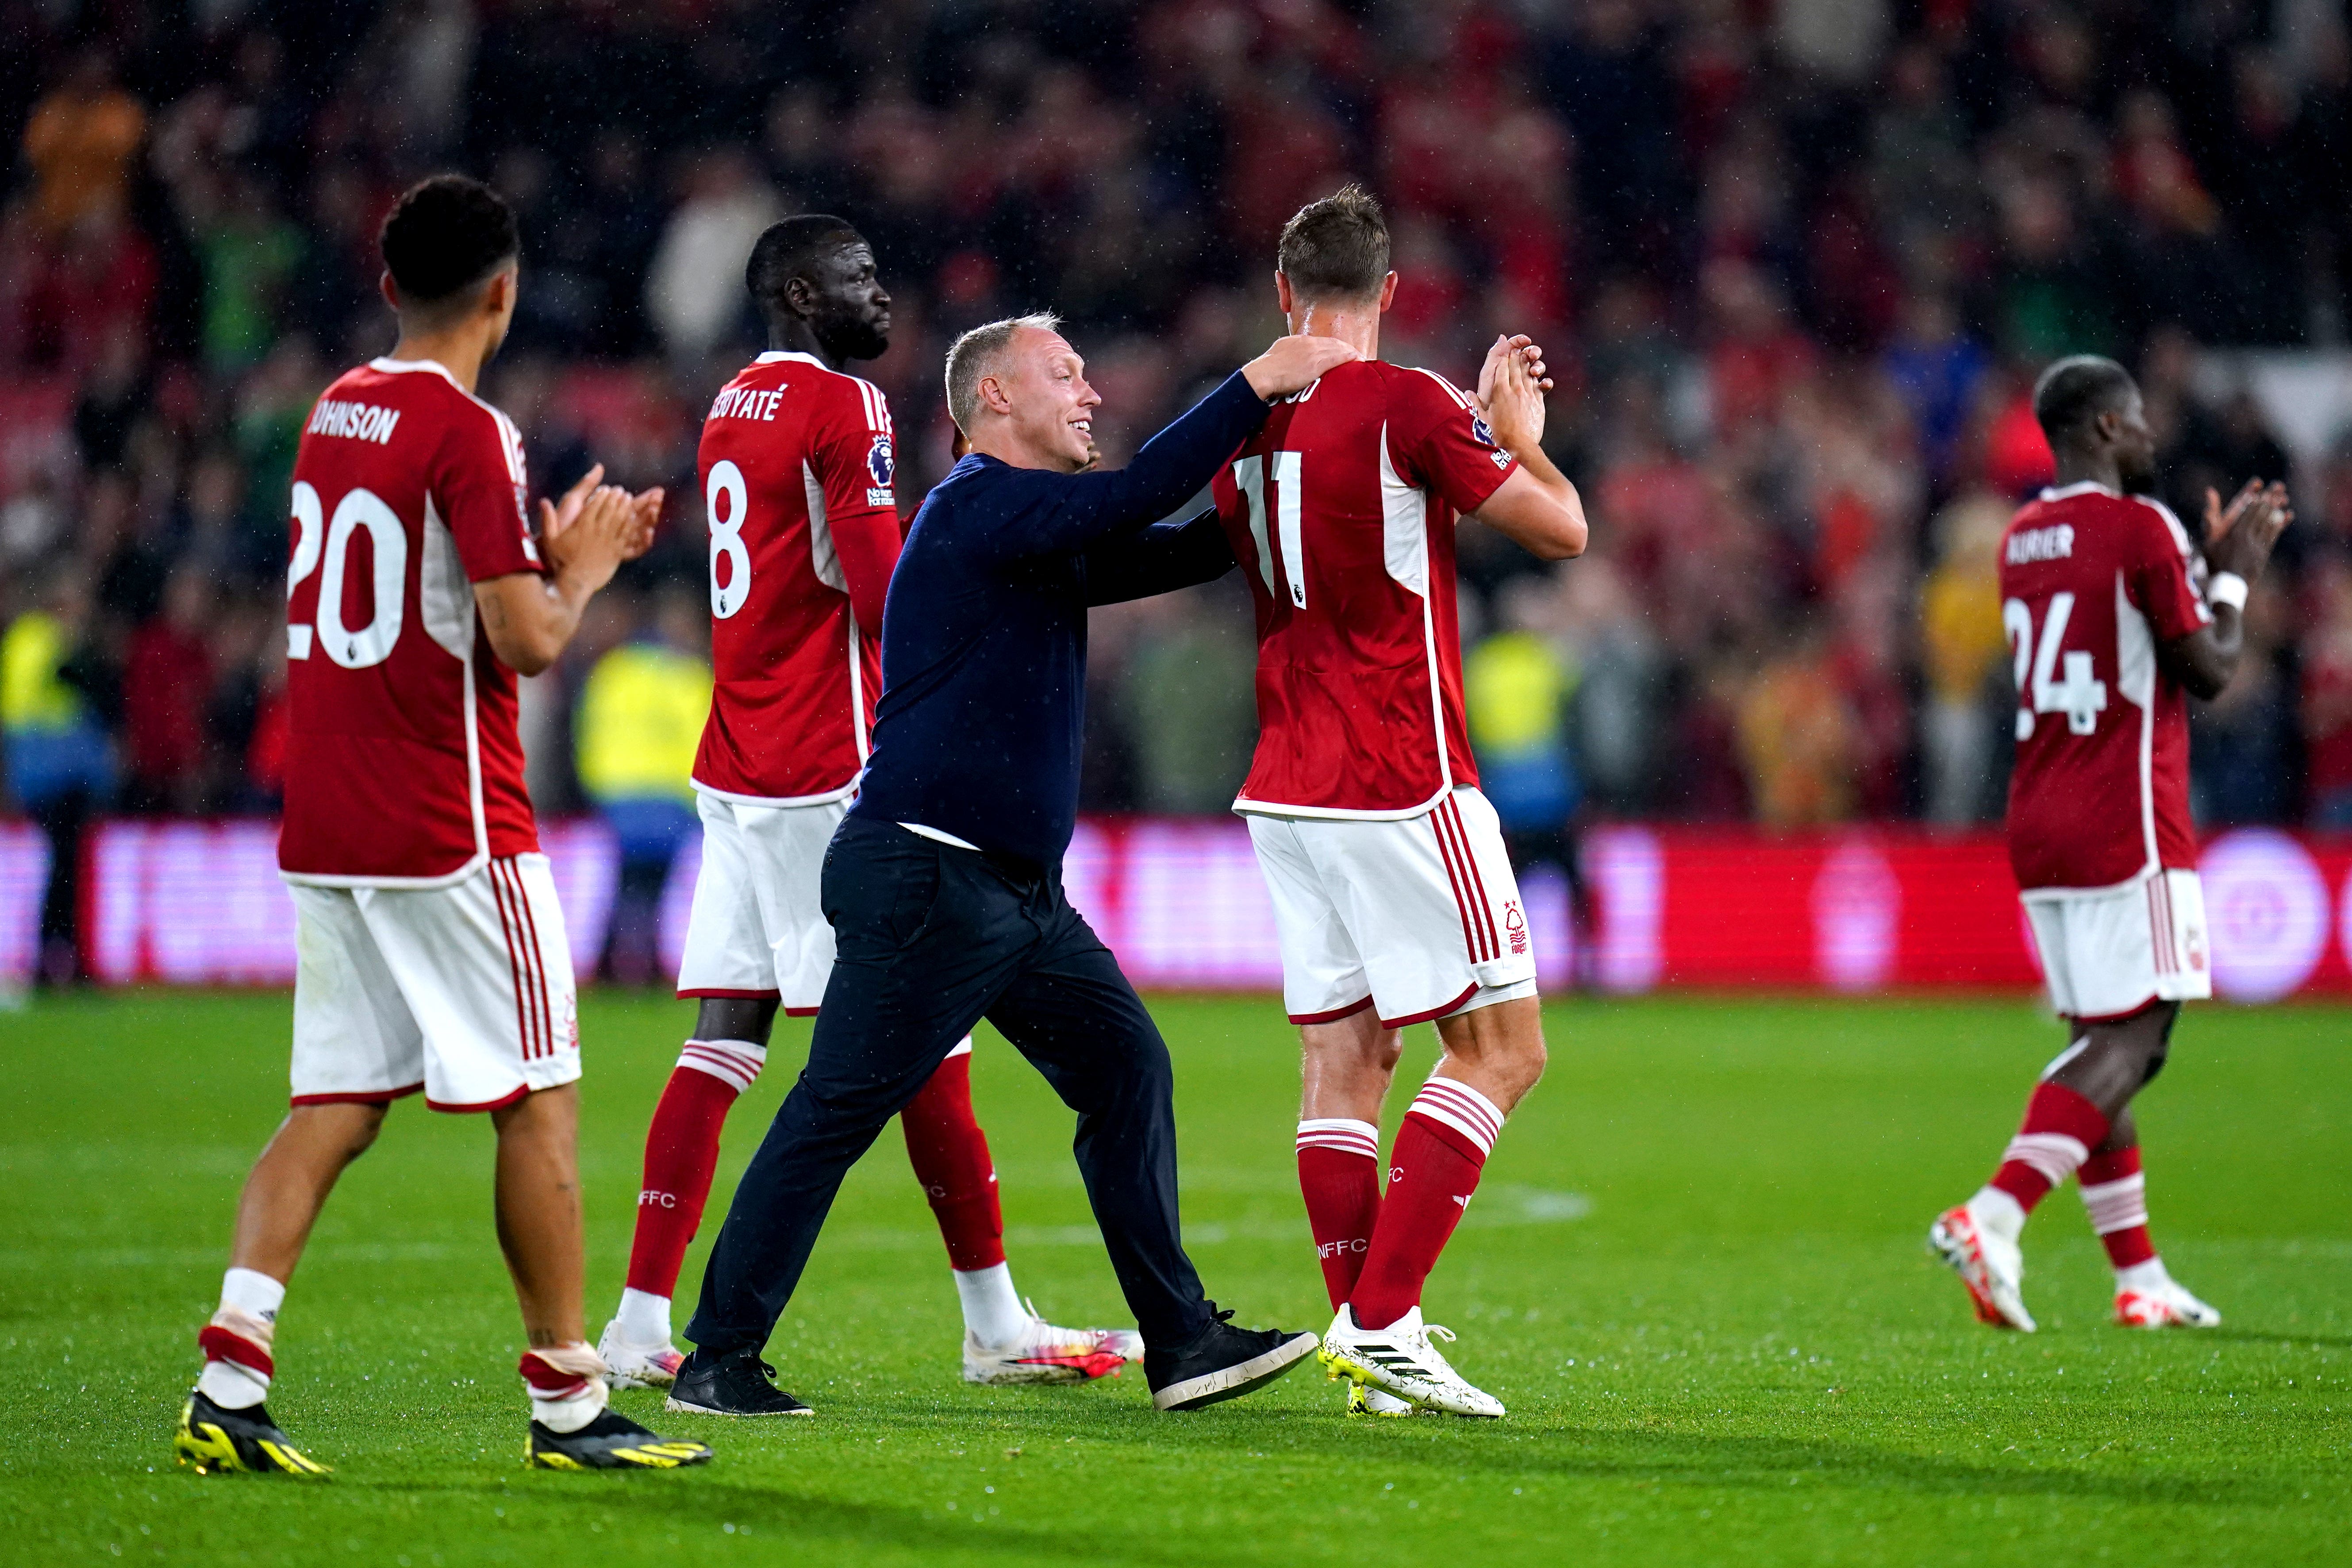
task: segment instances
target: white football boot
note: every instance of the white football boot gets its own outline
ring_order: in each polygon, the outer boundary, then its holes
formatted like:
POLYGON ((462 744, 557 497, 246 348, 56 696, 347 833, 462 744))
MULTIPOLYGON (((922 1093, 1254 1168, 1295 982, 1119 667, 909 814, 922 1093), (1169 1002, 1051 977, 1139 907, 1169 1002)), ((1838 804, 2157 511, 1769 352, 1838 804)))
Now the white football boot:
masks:
POLYGON ((618 1319, 609 1322, 599 1342, 598 1353, 606 1363, 610 1386, 616 1389, 671 1387, 686 1355, 666 1341, 646 1344, 636 1344, 624 1339, 618 1319))
POLYGON ((2222 1314, 2167 1277, 2160 1281, 2119 1289, 2115 1300, 2116 1321, 2122 1327, 2144 1329, 2219 1327, 2222 1314))
POLYGON ((1435 1409, 1419 1406, 1380 1389, 1349 1380, 1347 1384, 1346 1415, 1350 1417, 1410 1417, 1422 1415, 1435 1416, 1443 1414, 1435 1409))
POLYGON ((1979 1321, 2032 1333, 2037 1327, 2021 1299, 2022 1252, 2015 1241, 1981 1224, 1969 1205, 1961 1205, 1947 1211, 1933 1223, 1928 1237, 1929 1248, 1958 1275, 1969 1294, 1979 1321))
POLYGON ((1452 1342, 1456 1336, 1444 1326, 1425 1324, 1417 1305, 1393 1325, 1370 1331, 1357 1324, 1350 1305, 1342 1305, 1325 1336, 1318 1356, 1332 1375, 1371 1385, 1408 1403, 1466 1417, 1498 1418, 1507 1413, 1503 1404, 1461 1377, 1431 1342, 1433 1338, 1452 1342))
POLYGON ((1033 1304, 1024 1300, 1028 1320, 1022 1332, 1009 1344, 984 1345, 968 1330, 963 1340, 962 1377, 969 1384, 994 1385, 1083 1382, 1118 1373, 1129 1361, 1140 1361, 1144 1347, 1136 1330, 1074 1329, 1046 1323, 1036 1313, 1033 1304))

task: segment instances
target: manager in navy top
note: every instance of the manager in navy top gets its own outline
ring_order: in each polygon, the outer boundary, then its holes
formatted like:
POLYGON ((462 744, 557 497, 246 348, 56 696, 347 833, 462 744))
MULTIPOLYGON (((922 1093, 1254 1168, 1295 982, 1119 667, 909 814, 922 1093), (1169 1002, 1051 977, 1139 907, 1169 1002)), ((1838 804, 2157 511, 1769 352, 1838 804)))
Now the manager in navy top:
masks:
POLYGON ((891 580, 883 630, 884 691, 862 793, 826 852, 821 894, 837 951, 807 1063, 742 1178, 710 1257, 672 1405, 728 1414, 802 1414, 806 1406, 769 1382, 759 1356, 797 1282, 844 1174, 980 1018, 992 1021, 1077 1113, 1075 1152, 1114 1268, 1146 1346, 1146 1375, 1160 1409, 1190 1408, 1251 1391, 1314 1351, 1317 1335, 1234 1329, 1206 1297, 1180 1240, 1171 1070, 1164 1041, 1112 955, 1064 896, 1060 864, 1075 822, 1082 741, 1087 607, 1210 581, 1234 563, 1214 514, 1165 522, 1265 421, 1270 400, 1301 391, 1355 352, 1328 337, 1284 337, 1149 442, 1126 469, 1089 473, 1096 395, 1052 316, 995 321, 961 338, 947 359, 949 410, 971 447, 918 511, 891 580))

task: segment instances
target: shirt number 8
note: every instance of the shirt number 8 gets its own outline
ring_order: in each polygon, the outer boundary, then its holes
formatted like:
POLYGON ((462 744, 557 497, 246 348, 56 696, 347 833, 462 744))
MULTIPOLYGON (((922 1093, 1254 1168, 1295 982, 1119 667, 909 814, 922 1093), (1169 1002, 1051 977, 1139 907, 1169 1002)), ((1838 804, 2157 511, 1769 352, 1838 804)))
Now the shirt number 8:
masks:
POLYGON ((751 576, 751 553, 740 533, 746 518, 749 490, 740 469, 730 459, 713 464, 706 486, 706 515, 709 537, 710 597, 714 618, 730 619, 742 608, 749 596, 751 576))

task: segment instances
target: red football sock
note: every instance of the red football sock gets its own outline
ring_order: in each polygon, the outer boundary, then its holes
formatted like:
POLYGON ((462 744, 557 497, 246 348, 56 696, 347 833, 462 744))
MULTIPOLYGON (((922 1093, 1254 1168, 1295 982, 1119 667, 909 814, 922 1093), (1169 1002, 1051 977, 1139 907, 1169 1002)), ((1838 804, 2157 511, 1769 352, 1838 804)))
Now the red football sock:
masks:
POLYGON ((2144 1263, 2158 1256, 2148 1231, 2140 1151, 2137 1144, 2116 1152, 2093 1155, 2081 1165, 2078 1174, 2079 1190, 2093 1226, 2116 1268, 2122 1269, 2144 1263))
POLYGON ((1422 1289, 1473 1194, 1503 1119, 1501 1111, 1475 1089, 1451 1079, 1433 1078, 1423 1085, 1404 1119, 1391 1151, 1389 1185, 1381 1203, 1365 1261, 1349 1298, 1359 1327, 1388 1328, 1419 1304, 1422 1289))
POLYGON ((756 1078, 764 1061, 764 1048, 745 1041, 689 1041, 686 1045, 656 1107, 647 1133, 637 1218, 626 1282, 630 1289, 666 1299, 673 1297, 686 1251, 698 1230, 711 1187, 723 1123, 734 1100, 756 1078))
POLYGON ((2050 1190, 2069 1177, 2107 1137, 2108 1119, 2088 1099, 2060 1084, 2045 1081, 2038 1083, 2030 1098, 2022 1125, 2004 1152, 2003 1162, 1989 1184, 2008 1193, 2029 1213, 2050 1190))
POLYGON ((953 1269, 966 1272, 992 1268, 1006 1261, 1002 1241, 1003 1228, 997 1180, 985 1136, 974 1117, 970 1092, 970 1054, 967 1047, 948 1058, 899 1116, 910 1162, 935 1214, 953 1269))
POLYGON ((1309 1119, 1298 1123, 1297 1151, 1300 1186, 1330 1301, 1335 1310, 1349 1299, 1362 1268, 1381 1204, 1378 1130, 1371 1122, 1349 1119, 1309 1119))

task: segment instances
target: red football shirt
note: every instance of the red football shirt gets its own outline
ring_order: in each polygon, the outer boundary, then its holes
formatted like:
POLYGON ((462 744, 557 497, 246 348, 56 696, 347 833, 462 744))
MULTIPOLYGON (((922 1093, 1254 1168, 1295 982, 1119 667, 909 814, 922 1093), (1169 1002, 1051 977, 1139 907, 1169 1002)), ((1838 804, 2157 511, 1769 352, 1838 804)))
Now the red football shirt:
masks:
POLYGON ((1279 816, 1402 819, 1427 810, 1452 788, 1478 782, 1465 721, 1455 589, 1455 519, 1485 503, 1517 464, 1493 444, 1469 397, 1433 373, 1371 361, 1343 364, 1283 404, 1212 484, 1218 510, 1255 603, 1260 650, 1255 679, 1260 738, 1235 810, 1279 816))
POLYGON ((2188 725, 2185 691, 2158 664, 2157 647, 2210 625, 2212 618, 2192 577, 2193 546, 2178 519, 2159 503, 2085 483, 2044 491, 2018 513, 2004 538, 2000 574, 2019 702, 2015 716, 2017 758, 2011 783, 2008 827, 2012 867, 2021 889, 2096 889, 2127 883, 2162 868, 2194 868, 2197 847, 2188 801, 2188 725))
POLYGON ((706 420, 698 454, 710 538, 714 696, 692 776, 697 787, 724 798, 762 805, 807 805, 839 799, 853 791, 865 763, 881 679, 880 624, 862 625, 852 608, 852 575, 835 538, 886 516, 891 539, 897 531, 892 426, 883 393, 864 380, 830 370, 808 354, 773 352, 761 355, 719 394, 706 420))
POLYGON ((502 413, 463 390, 437 363, 376 360, 341 377, 313 406, 294 466, 289 608, 289 736, 279 864, 289 880, 328 885, 432 886, 457 881, 490 858, 536 850, 538 843, 517 726, 516 675, 497 659, 478 619, 472 583, 542 568, 526 513, 527 482, 520 435, 502 413))

